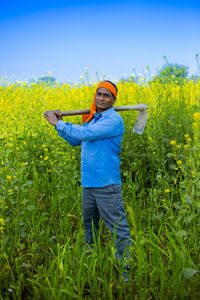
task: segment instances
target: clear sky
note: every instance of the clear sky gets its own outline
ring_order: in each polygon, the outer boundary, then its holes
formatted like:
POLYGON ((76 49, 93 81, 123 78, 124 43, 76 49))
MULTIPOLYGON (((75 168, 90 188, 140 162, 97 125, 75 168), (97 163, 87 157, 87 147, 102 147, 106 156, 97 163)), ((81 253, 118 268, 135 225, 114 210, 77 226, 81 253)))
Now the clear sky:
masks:
POLYGON ((156 74, 157 70, 163 65, 163 55, 167 56, 169 62, 182 64, 188 66, 190 75, 195 74, 197 70, 195 59, 195 54, 200 53, 200 0, 166 0, 160 1, 156 0, 150 1, 145 0, 137 1, 104 0, 98 1, 91 0, 85 1, 40 0, 28 1, 0 0, 0 77, 14 77, 18 80, 45 75, 50 71, 54 77, 60 81, 80 82, 80 76, 84 74, 87 66, 91 81, 96 81, 96 72, 97 70, 101 79, 105 73, 107 79, 114 79, 118 80, 125 74, 130 75, 135 67, 137 74, 144 74, 147 64, 152 74, 156 74))

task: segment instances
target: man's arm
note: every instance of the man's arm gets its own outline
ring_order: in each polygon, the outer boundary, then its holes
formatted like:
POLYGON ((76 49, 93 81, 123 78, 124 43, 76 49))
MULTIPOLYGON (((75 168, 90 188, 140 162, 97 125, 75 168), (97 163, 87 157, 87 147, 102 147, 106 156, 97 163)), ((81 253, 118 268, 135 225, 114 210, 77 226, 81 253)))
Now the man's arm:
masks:
POLYGON ((60 121, 64 123, 65 122, 61 121, 62 119, 62 117, 60 113, 60 110, 55 110, 57 111, 48 111, 44 112, 44 116, 51 125, 55 126, 55 128, 60 136, 67 141, 70 145, 74 146, 78 146, 81 145, 81 141, 66 134, 66 132, 64 132, 56 127, 56 126, 59 120, 60 121))
POLYGON ((60 137, 61 137, 66 141, 72 146, 79 146, 81 145, 81 141, 79 139, 72 137, 68 135, 62 130, 59 130, 56 126, 55 128, 57 131, 60 137))
POLYGON ((88 127, 77 125, 75 125, 71 123, 66 123, 60 120, 57 124, 56 127, 57 130, 60 130, 68 136, 72 137, 81 141, 89 141, 98 140, 106 138, 108 138, 122 134, 123 134, 124 130, 123 122, 121 118, 117 116, 113 117, 110 117, 103 120, 102 119, 88 127))

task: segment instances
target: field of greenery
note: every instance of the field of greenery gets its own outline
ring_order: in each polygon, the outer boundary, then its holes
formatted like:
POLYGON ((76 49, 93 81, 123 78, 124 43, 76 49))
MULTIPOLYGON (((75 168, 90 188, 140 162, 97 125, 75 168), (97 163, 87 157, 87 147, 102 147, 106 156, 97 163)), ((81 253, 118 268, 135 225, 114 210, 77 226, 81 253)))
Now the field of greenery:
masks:
MULTIPOLYGON (((80 174, 80 147, 73 148, 58 136, 57 132, 43 117, 43 111, 56 109, 65 110, 89 108, 97 84, 72 86, 66 84, 50 86, 44 83, 38 84, 12 84, 0 87, 0 105, 1 109, 0 124, 0 299, 170 299, 200 299, 200 121, 200 81, 186 81, 182 84, 170 83, 164 84, 158 80, 148 84, 144 83, 137 84, 131 81, 119 82, 117 86, 119 91, 116 106, 143 103, 148 105, 148 122, 142 135, 134 134, 132 130, 137 116, 136 112, 121 112, 125 126, 125 132, 122 143, 121 160, 121 170, 124 205, 131 233, 133 254, 129 262, 131 269, 131 280, 126 284, 122 278, 122 268, 114 259, 115 248, 109 233, 102 221, 100 225, 100 239, 91 254, 84 246, 84 231, 82 218, 80 174)), ((81 116, 65 117, 66 122, 81 124, 81 116)))

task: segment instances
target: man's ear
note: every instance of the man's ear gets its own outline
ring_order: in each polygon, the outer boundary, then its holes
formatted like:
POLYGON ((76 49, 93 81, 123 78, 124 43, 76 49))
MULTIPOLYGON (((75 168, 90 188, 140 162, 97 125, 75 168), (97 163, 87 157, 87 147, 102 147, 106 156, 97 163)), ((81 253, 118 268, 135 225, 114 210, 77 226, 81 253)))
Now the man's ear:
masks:
POLYGON ((114 96, 113 99, 114 97, 113 101, 113 105, 115 103, 117 98, 114 96))

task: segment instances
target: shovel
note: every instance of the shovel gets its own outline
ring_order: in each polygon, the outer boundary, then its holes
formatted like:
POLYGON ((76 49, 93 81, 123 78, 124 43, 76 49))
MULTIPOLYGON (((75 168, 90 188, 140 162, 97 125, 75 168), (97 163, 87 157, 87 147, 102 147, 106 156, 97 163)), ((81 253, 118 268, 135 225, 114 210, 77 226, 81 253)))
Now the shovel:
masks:
MULTIPOLYGON (((115 111, 127 111, 134 110, 138 111, 138 113, 135 125, 134 124, 133 132, 138 134, 142 134, 146 124, 148 114, 147 110, 148 106, 145 104, 141 103, 137 105, 119 106, 114 108, 115 111)), ((90 113, 90 109, 81 109, 83 110, 64 111, 63 110, 60 114, 63 116, 68 116, 79 115, 88 114, 90 113)))

